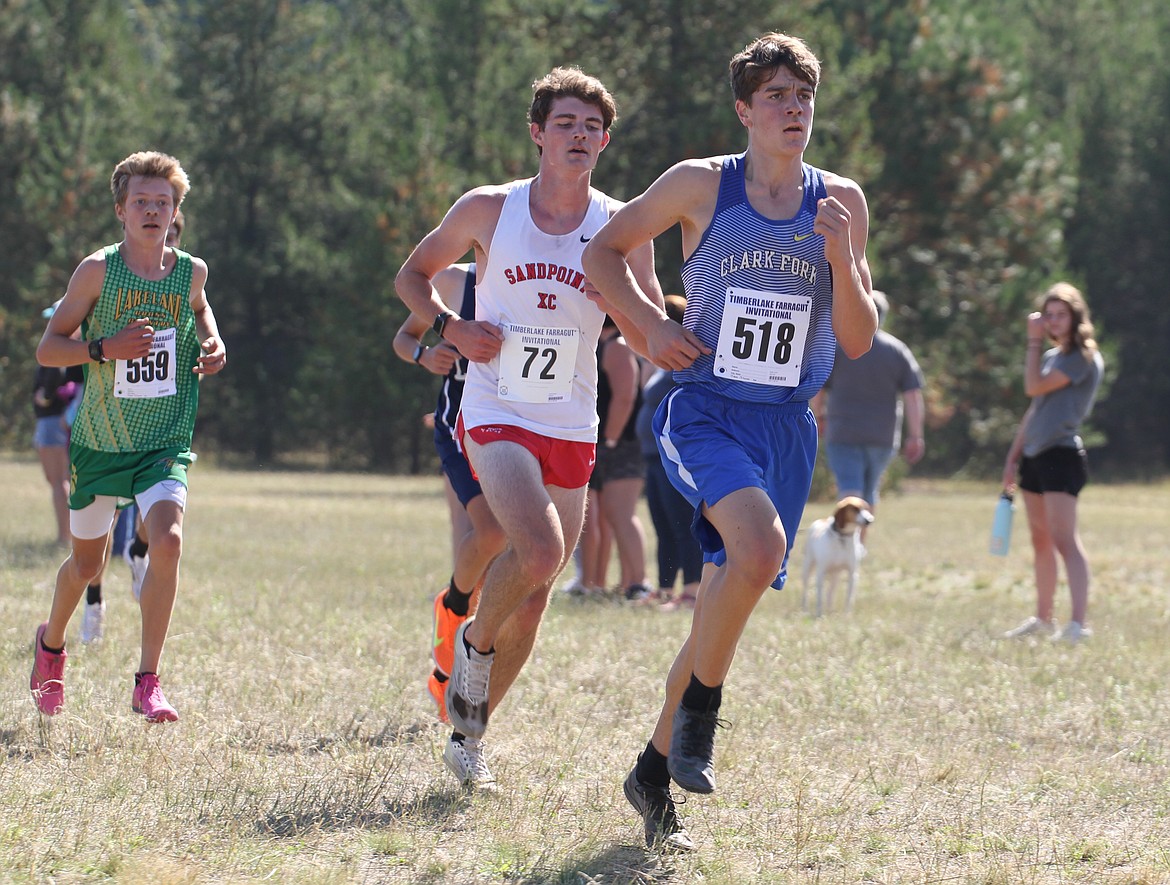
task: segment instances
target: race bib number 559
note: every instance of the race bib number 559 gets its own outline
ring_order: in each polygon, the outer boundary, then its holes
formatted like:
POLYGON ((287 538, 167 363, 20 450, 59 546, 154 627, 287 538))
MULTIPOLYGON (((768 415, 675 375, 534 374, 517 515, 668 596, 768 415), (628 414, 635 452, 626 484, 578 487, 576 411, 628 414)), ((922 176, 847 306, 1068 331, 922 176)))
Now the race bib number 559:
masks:
POLYGON ((715 377, 775 386, 794 387, 799 386, 801 365, 808 333, 812 303, 812 297, 746 289, 728 288, 726 295, 713 369, 715 377))
POLYGON ((129 360, 117 360, 115 366, 114 396, 121 398, 139 398, 171 396, 176 394, 176 328, 155 330, 149 354, 143 357, 129 360))

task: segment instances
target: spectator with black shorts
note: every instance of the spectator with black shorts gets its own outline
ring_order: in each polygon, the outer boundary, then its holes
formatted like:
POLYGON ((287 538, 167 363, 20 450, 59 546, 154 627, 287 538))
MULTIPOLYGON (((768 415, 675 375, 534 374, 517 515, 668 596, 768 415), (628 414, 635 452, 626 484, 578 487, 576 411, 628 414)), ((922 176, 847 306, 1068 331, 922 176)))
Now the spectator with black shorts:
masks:
POLYGON ((1092 634, 1086 623, 1090 576, 1089 564, 1077 528, 1077 496, 1088 480, 1087 459, 1079 428, 1090 412, 1104 371, 1103 359, 1095 341, 1089 309, 1081 292, 1066 282, 1055 283, 1041 298, 1040 310, 1027 318, 1027 345, 1025 367, 1025 391, 1032 399, 1011 445, 1003 470, 1003 487, 1010 492, 1017 486, 1023 493, 1033 547, 1036 594, 1036 614, 1005 634, 1005 638, 1048 636, 1057 641, 1076 643, 1092 634), (1063 560, 1071 599, 1071 619, 1062 630, 1054 622, 1054 603, 1058 574, 1058 560, 1063 560), (1041 353, 1045 336, 1056 346, 1041 353))

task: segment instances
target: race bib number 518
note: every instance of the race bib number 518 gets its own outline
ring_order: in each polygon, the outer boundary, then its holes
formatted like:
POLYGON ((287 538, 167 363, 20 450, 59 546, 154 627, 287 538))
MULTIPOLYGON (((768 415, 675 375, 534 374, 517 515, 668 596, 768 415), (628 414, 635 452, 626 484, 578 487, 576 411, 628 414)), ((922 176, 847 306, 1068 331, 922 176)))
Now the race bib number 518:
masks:
POLYGON ((176 328, 155 330, 149 354, 143 357, 129 360, 117 360, 115 366, 114 396, 121 398, 139 398, 171 396, 176 394, 176 328))
POLYGON ((812 298, 808 296, 782 294, 757 290, 728 288, 726 296, 713 368, 715 377, 774 386, 795 387, 799 385, 801 367, 810 321, 812 298))

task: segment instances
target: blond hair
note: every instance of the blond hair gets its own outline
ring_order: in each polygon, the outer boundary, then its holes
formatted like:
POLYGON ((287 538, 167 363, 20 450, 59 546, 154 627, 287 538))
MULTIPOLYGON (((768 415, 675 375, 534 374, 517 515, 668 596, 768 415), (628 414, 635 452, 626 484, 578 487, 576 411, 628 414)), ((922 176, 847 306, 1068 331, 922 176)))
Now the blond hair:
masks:
POLYGON ((187 174, 177 159, 167 154, 155 151, 142 151, 130 155, 116 165, 112 175, 110 184, 116 205, 124 206, 127 199, 130 179, 135 176, 166 179, 170 183, 176 208, 180 205, 190 189, 190 184, 187 174))

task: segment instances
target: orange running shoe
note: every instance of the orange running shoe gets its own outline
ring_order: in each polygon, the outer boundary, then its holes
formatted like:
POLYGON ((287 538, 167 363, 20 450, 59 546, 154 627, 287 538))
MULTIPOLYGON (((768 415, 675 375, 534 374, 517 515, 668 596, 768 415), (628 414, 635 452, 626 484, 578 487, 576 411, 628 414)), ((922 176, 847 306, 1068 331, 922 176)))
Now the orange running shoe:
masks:
POLYGON ((443 604, 449 588, 445 588, 434 598, 432 649, 433 658, 438 671, 445 676, 449 675, 453 666, 455 633, 468 617, 454 614, 443 604))
POLYGON ((444 697, 448 677, 441 675, 437 669, 428 676, 427 685, 428 694, 437 706, 437 714, 440 721, 445 724, 450 721, 446 710, 444 697))

